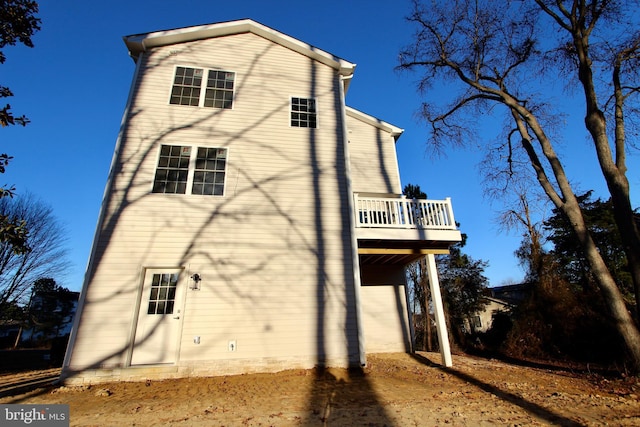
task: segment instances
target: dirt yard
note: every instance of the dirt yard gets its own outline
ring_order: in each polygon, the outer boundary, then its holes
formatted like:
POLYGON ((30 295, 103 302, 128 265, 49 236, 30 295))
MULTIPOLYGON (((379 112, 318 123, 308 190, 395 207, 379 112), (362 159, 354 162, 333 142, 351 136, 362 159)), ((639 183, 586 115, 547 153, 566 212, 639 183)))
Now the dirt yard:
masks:
MULTIPOLYGON (((4 395, 0 403, 65 403, 69 405, 72 426, 321 426, 434 426, 629 425, 640 425, 640 378, 609 378, 589 372, 574 372, 547 367, 525 367, 465 356, 454 356, 454 368, 441 369, 439 354, 421 353, 415 355, 397 354, 368 356, 369 365, 362 374, 341 370, 315 371, 293 370, 279 373, 127 383, 113 383, 84 387, 47 387, 20 394, 4 395)), ((0 376, 0 384, 15 383, 27 374, 5 374, 0 376)))

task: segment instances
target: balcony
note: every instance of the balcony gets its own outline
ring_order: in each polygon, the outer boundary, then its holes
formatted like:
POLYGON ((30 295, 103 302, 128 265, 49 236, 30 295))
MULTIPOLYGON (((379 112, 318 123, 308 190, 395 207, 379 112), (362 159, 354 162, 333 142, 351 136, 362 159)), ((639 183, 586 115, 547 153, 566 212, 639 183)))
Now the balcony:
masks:
POLYGON ((457 230, 450 198, 443 200, 406 199, 404 195, 396 198, 382 197, 363 197, 356 193, 355 198, 356 214, 356 228, 389 228, 412 229, 457 230))
POLYGON ((447 253, 451 245, 461 240, 461 235, 456 225, 450 198, 438 200, 408 199, 404 196, 363 194, 354 194, 356 237, 358 241, 358 251, 361 257, 366 257, 367 261, 379 263, 382 255, 386 261, 393 259, 397 262, 404 262, 428 254, 447 253))

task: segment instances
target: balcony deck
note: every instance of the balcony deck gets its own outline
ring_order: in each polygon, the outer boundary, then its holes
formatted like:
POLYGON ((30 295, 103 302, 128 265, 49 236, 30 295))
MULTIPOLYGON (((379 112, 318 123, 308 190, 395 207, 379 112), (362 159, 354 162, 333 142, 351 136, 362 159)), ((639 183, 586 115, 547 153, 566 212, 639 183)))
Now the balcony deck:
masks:
POLYGON ((408 199, 404 196, 377 196, 356 194, 354 196, 356 235, 358 242, 358 251, 362 261, 375 263, 386 262, 405 263, 425 255, 447 253, 451 245, 461 240, 461 234, 456 225, 450 198, 438 200, 408 199))

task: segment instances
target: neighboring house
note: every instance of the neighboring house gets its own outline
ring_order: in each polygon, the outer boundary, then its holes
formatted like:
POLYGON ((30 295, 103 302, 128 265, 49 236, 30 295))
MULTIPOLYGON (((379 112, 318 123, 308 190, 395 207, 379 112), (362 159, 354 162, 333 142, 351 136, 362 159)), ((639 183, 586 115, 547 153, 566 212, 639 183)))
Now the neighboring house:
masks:
POLYGON ((466 333, 480 333, 487 332, 492 326, 494 315, 499 312, 510 313, 514 306, 506 301, 488 296, 483 297, 486 303, 482 311, 476 313, 462 325, 466 333))
POLYGON ((464 323, 463 327, 466 333, 478 333, 487 332, 492 326, 494 314, 501 312, 510 314, 514 308, 527 298, 531 292, 531 284, 526 283, 516 284, 494 287, 487 289, 489 294, 483 297, 487 303, 481 312, 476 313, 464 323))
POLYGON ((28 309, 31 326, 23 329, 21 333, 20 341, 24 342, 28 342, 32 344, 46 342, 56 338, 68 336, 71 332, 74 316, 77 311, 79 292, 63 291, 65 292, 36 292, 33 296, 28 309))
POLYGON ((20 332, 22 322, 15 320, 0 320, 0 349, 11 348, 15 345, 16 338, 20 332))
POLYGON ((518 305, 531 295, 532 289, 532 283, 522 283, 520 284, 516 284, 494 287, 489 289, 492 297, 508 303, 512 305, 518 305))
POLYGON ((77 308, 79 296, 78 292, 65 291, 47 292, 34 292, 30 299, 28 307, 25 307, 26 317, 19 320, 0 320, 0 348, 13 348, 17 346, 21 347, 48 346, 57 339, 64 339, 69 337, 72 328, 73 318, 77 308))
MULTIPOLYGON (((368 352, 411 351, 411 329, 406 299, 404 265, 427 255, 433 283, 438 286, 433 254, 446 253, 451 244, 461 239, 449 200, 415 201, 404 199, 394 145, 402 130, 345 105, 345 96, 356 65, 251 20, 243 20, 128 36, 124 40, 136 68, 115 151, 75 323, 62 372, 67 381, 94 382, 115 379, 163 378, 193 375, 214 375, 323 366, 363 366, 368 352)), ((442 317, 444 348, 445 365, 452 364, 442 317)))

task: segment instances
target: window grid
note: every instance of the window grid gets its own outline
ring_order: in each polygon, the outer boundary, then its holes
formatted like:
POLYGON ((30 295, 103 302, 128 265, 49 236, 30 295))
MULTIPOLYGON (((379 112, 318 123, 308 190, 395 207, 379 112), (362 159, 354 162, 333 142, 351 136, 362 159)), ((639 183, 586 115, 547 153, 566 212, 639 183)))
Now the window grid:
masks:
POLYGON ((198 147, 192 189, 192 194, 209 195, 223 195, 225 177, 226 161, 226 149, 220 148, 212 148, 198 147))
POLYGON ((183 146, 161 145, 160 154, 153 184, 152 193, 179 194, 185 194, 187 186, 191 188, 191 194, 223 196, 226 175, 227 149, 216 147, 198 147, 194 150, 189 146, 183 146))
POLYGON ((200 68, 182 67, 176 67, 176 71, 172 88, 170 99, 170 104, 179 105, 199 106, 201 105, 208 108, 229 109, 233 108, 233 97, 235 76, 234 72, 215 70, 208 70, 205 87, 203 88, 204 69, 200 68))
POLYGON ((291 126, 294 127, 317 128, 317 118, 316 103, 314 99, 292 97, 291 104, 291 126))
POLYGON ((223 71, 210 70, 208 74, 207 85, 204 100, 204 107, 211 107, 215 108, 228 109, 232 108, 235 73, 231 72, 223 71))
POLYGON ((176 146, 162 145, 152 192, 156 193, 185 194, 186 190, 189 168, 189 164, 191 152, 191 147, 185 146, 176 146))
POLYGON ((200 97, 202 82, 203 70, 198 68, 177 67, 170 100, 170 104, 198 106, 200 97))
POLYGON ((158 314, 162 315, 167 314, 173 314, 175 301, 176 289, 179 275, 177 273, 171 274, 163 273, 165 274, 154 274, 152 278, 152 285, 149 298, 149 302, 147 314, 153 315, 158 314))

